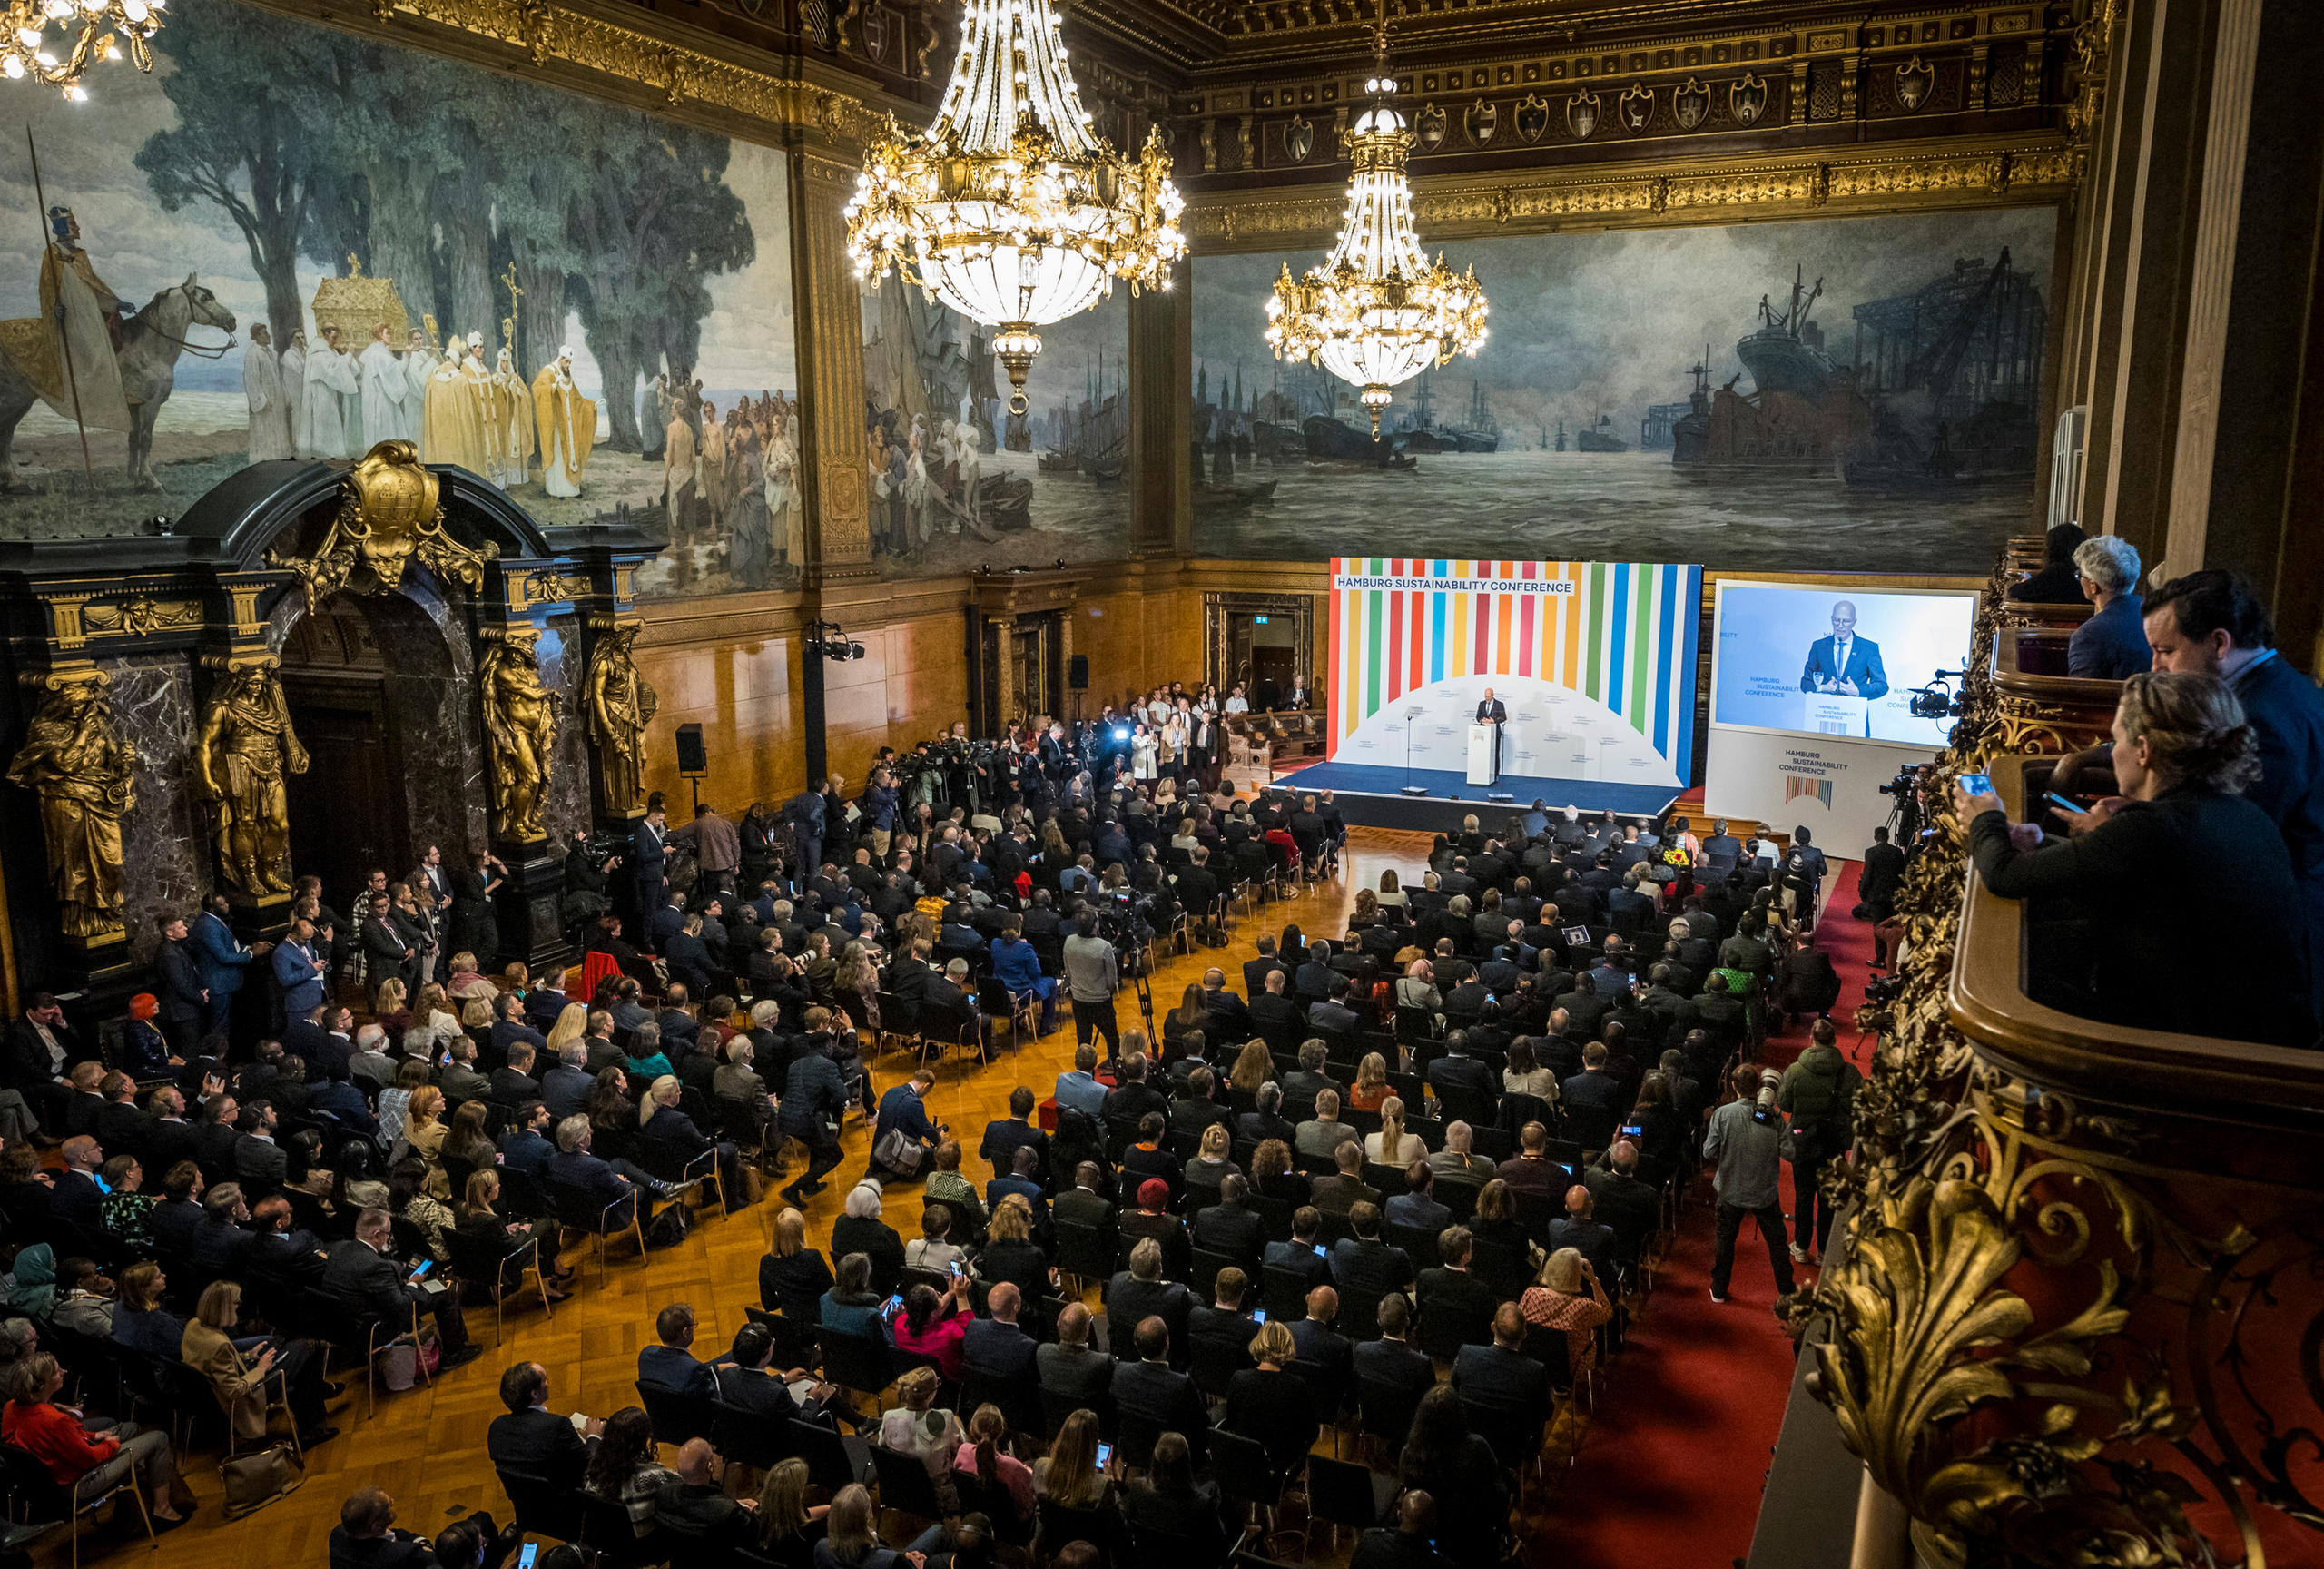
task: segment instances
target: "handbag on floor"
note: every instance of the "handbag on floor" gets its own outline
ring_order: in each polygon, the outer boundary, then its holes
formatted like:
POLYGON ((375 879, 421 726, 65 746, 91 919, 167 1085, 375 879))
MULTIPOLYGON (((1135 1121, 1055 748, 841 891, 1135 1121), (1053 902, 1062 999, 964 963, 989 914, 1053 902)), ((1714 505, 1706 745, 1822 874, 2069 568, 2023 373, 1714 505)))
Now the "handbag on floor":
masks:
POLYGON ((225 1495, 224 1511, 227 1519, 240 1519, 298 1488, 305 1478, 293 1461, 289 1445, 277 1442, 257 1451, 229 1456, 221 1462, 220 1470, 225 1495))

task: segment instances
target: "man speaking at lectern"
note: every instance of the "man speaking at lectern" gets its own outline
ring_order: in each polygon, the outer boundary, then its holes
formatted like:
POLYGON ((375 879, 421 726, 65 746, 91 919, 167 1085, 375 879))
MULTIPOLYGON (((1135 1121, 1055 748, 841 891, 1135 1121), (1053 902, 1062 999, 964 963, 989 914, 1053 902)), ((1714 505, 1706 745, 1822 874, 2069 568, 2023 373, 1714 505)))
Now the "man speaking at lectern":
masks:
POLYGON ((1877 644, 1855 636, 1856 609, 1851 601, 1836 602, 1830 616, 1831 636, 1813 641, 1798 687, 1802 693, 1824 693, 1876 701, 1889 691, 1877 644))
POLYGON ((1492 775, 1497 782, 1501 767, 1501 745, 1507 716, 1504 705, 1495 697, 1493 689, 1487 687, 1476 709, 1475 723, 1492 725, 1492 775))

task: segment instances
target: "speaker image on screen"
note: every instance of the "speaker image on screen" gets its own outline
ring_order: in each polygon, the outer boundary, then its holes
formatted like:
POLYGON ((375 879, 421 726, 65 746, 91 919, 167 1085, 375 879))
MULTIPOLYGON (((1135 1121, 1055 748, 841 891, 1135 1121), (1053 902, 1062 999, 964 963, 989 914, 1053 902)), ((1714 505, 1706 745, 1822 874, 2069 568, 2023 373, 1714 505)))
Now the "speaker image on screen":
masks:
POLYGON ((1088 690, 1089 682, 1088 656, 1077 654, 1069 657, 1068 682, 1070 689, 1078 692, 1088 690))
POLYGON ((698 723, 687 723, 678 726, 675 735, 675 754, 681 775, 707 775, 707 763, 701 726, 698 723))

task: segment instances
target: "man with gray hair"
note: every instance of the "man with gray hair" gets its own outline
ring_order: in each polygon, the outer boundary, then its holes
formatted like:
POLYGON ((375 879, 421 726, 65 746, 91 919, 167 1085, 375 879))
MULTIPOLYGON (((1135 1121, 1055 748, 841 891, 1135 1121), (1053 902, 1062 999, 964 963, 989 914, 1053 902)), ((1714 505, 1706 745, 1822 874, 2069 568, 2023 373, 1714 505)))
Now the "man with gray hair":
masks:
POLYGON ((1801 692, 1862 697, 1875 702, 1886 694, 1889 688, 1877 644, 1856 636, 1856 607, 1849 600, 1835 602, 1829 616, 1830 636, 1814 640, 1798 686, 1801 692))
POLYGON ((553 1115, 560 1120, 585 1112, 595 1081, 586 1068, 588 1048, 581 1040, 565 1041, 556 1051, 556 1064, 542 1075, 539 1096, 553 1115))
POLYGON ((399 1064, 386 1053, 387 1038, 385 1029, 377 1023, 367 1023, 357 1030, 354 1039, 354 1049, 347 1061, 350 1077, 369 1081, 380 1087, 392 1086, 396 1081, 399 1064))
POLYGON ((2152 655, 2143 627, 2142 597, 2135 591, 2141 567, 2138 552, 2129 542, 2115 535, 2098 535, 2078 546, 2072 556, 2083 596, 2097 608, 2071 636, 2068 646, 2069 675, 2079 677, 2120 680, 2152 668, 2152 655))

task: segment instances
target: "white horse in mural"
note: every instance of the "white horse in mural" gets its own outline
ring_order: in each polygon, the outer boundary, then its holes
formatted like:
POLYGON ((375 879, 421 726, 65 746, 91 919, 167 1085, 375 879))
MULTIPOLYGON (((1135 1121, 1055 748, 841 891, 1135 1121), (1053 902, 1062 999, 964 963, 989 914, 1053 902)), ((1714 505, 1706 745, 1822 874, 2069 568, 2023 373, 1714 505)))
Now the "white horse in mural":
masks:
MULTIPOLYGON (((122 344, 117 356, 121 385, 132 406, 132 422, 127 433, 127 476, 135 488, 157 492, 162 488, 150 465, 153 429, 161 409, 173 391, 175 366, 182 351, 189 349, 213 357, 223 350, 188 343, 184 335, 194 325, 234 332, 237 320, 191 271, 184 281, 162 290, 142 310, 122 322, 122 344)), ((0 354, 0 481, 13 469, 13 439, 21 419, 39 400, 39 393, 5 354, 0 354)))

